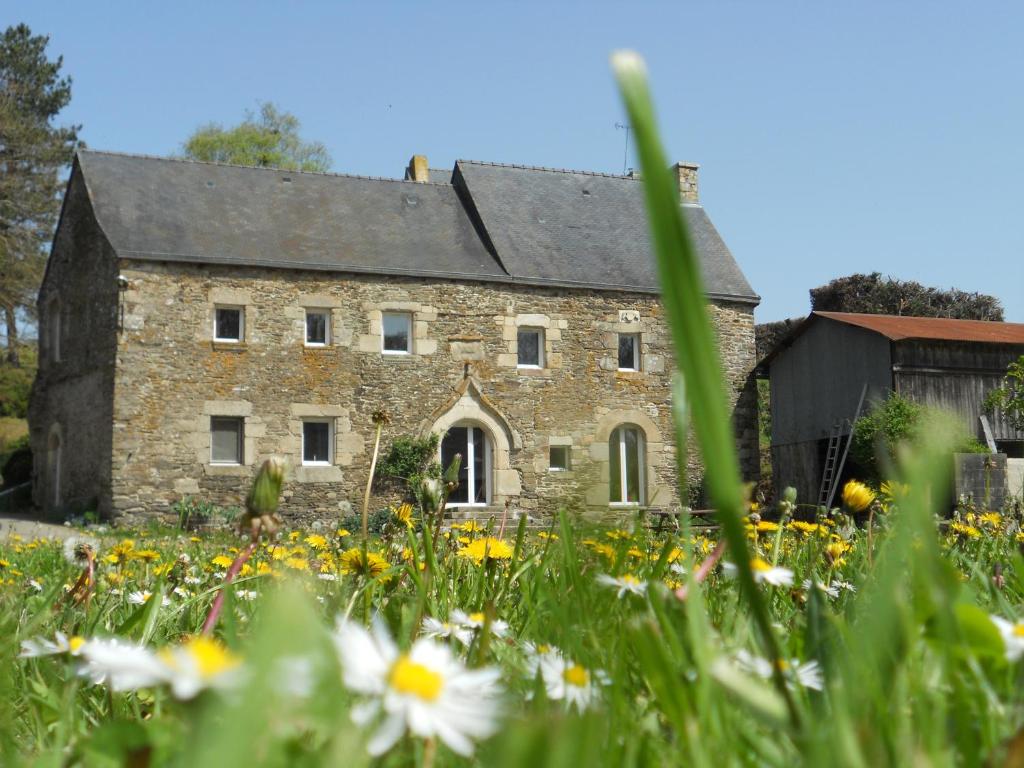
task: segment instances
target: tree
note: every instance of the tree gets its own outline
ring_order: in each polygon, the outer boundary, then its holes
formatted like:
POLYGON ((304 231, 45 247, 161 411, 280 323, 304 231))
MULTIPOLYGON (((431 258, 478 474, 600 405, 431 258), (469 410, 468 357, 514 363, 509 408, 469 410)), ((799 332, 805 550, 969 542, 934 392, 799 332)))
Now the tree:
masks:
POLYGON ((989 412, 1000 411, 1014 429, 1024 432, 1024 355, 1017 360, 1010 363, 1001 386, 988 394, 984 403, 985 410, 989 412))
POLYGON ((78 142, 79 126, 56 127, 51 122, 71 99, 71 78, 60 76, 62 56, 51 62, 46 55, 48 36, 33 35, 27 25, 20 24, 7 28, 0 40, 0 301, 7 333, 6 361, 16 367, 19 363, 18 312, 33 314, 36 296, 46 264, 46 244, 50 241, 60 207, 61 184, 59 174, 70 162, 78 142))
POLYGON ((218 124, 211 123, 197 129, 183 144, 184 155, 192 160, 307 171, 327 171, 333 163, 326 148, 321 142, 305 142, 299 135, 300 122, 294 115, 280 110, 269 101, 260 105, 259 115, 247 110, 243 123, 227 129, 218 124))
POLYGON ((903 281, 881 276, 877 271, 870 274, 856 274, 835 279, 825 285, 810 290, 811 308, 815 311, 826 311, 935 317, 994 321, 1003 321, 1003 311, 999 300, 992 296, 953 289, 946 290, 925 286, 913 281, 903 281))

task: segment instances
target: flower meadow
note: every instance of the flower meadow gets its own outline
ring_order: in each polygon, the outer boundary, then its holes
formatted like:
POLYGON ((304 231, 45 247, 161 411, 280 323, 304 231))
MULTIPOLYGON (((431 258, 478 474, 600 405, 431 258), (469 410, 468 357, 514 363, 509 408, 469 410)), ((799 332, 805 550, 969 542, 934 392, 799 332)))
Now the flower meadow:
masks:
POLYGON ((947 502, 952 431, 935 423, 918 449, 899 448, 882 487, 847 482, 835 510, 803 505, 789 491, 774 505, 755 509, 739 476, 727 401, 697 265, 657 134, 642 60, 626 52, 612 61, 636 143, 678 370, 672 401, 682 485, 688 445, 701 450, 705 489, 715 506, 714 526, 700 527, 683 511, 678 531, 654 532, 638 509, 605 526, 562 511, 546 525, 531 526, 513 511, 497 520, 454 522, 445 511, 459 463, 425 482, 417 504, 397 506, 380 536, 353 531, 332 526, 292 530, 277 512, 286 467, 273 458, 264 462, 249 492, 239 530, 196 535, 173 529, 86 530, 65 541, 7 539, 0 544, 0 762, 6 766, 579 766, 785 766, 1024 765, 1024 535, 1019 510, 955 509, 947 502))

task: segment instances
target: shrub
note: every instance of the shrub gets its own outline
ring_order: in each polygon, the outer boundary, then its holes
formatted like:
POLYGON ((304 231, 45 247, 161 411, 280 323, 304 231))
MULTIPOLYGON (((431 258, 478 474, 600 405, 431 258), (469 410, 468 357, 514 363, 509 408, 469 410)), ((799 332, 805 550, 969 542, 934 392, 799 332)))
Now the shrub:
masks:
POLYGON ((28 435, 24 435, 10 443, 5 449, 5 455, 0 457, 0 478, 2 482, 0 487, 7 488, 16 486, 31 481, 33 461, 28 435))

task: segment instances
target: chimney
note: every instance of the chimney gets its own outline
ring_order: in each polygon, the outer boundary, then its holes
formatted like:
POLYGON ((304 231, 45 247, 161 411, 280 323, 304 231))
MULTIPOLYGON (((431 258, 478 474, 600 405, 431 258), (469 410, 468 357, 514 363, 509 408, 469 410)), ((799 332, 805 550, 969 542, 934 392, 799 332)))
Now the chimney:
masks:
POLYGON ((413 155, 406 170, 405 179, 417 182, 429 182, 428 162, 426 155, 413 155))
POLYGON ((686 203, 697 203, 699 200, 698 187, 698 177, 699 165, 695 163, 685 162, 678 162, 673 166, 678 184, 681 202, 686 203))

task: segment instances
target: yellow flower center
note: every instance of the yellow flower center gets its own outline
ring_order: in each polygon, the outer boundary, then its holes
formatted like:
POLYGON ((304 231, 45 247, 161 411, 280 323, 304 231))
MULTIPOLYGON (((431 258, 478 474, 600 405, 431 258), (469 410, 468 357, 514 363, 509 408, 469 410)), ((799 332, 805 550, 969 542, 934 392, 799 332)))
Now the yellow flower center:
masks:
POLYGON ((569 684, 578 687, 584 687, 588 684, 589 678, 589 674, 586 669, 579 665, 573 665, 565 670, 563 674, 564 681, 569 684))
POLYGON ((77 653, 86 642, 84 638, 80 636, 74 636, 69 639, 69 650, 72 654, 77 653))
POLYGON ((761 558, 754 558, 751 562, 751 566, 752 570, 762 572, 770 570, 772 566, 761 558))
MULTIPOLYGON (((239 661, 234 655, 218 642, 201 636, 192 639, 181 647, 194 661, 200 677, 205 679, 213 677, 238 665, 239 661)), ((177 660, 169 649, 164 649, 160 654, 163 660, 173 667, 178 667, 177 660)))
POLYGON ((469 620, 474 623, 483 623, 485 618, 484 613, 480 612, 476 612, 469 614, 469 620))
POLYGON ((389 684, 391 688, 401 693, 415 696, 426 701, 433 701, 437 699, 443 689, 443 679, 441 675, 423 665, 411 660, 408 655, 402 655, 395 663, 390 673, 389 684))
POLYGON ((634 576, 628 574, 621 577, 621 581, 624 585, 628 585, 635 586, 640 584, 640 581, 634 576))
POLYGON ((1014 636, 1020 637, 1024 637, 1024 623, 1019 623, 1014 626, 1013 631, 1014 636))

